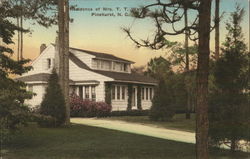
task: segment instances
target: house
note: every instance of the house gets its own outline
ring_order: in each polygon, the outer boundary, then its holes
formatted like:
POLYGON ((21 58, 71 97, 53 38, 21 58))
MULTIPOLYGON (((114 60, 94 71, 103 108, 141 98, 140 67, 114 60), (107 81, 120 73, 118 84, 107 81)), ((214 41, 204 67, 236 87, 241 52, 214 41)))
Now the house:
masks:
MULTIPOLYGON (((157 83, 155 79, 134 73, 131 72, 131 66, 134 62, 108 54, 74 48, 70 48, 69 61, 69 65, 70 93, 75 93, 83 99, 98 101, 105 101, 112 105, 112 111, 122 110, 126 110, 129 104, 134 109, 142 108, 143 109, 149 109, 153 103, 151 101, 154 94, 154 90, 157 83)), ((16 79, 26 83, 28 90, 37 94, 31 99, 26 101, 26 103, 33 107, 41 104, 41 102, 45 93, 47 82, 53 67, 58 68, 58 52, 55 45, 51 44, 47 46, 44 43, 40 48, 40 54, 32 63, 33 69, 27 73, 16 79)))

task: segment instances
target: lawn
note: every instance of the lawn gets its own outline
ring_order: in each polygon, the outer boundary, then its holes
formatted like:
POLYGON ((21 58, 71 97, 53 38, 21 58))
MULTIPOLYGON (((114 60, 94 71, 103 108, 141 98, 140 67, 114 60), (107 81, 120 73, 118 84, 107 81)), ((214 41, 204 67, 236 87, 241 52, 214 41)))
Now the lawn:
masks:
POLYGON ((116 120, 129 122, 138 123, 146 125, 159 127, 171 129, 178 130, 186 131, 191 132, 195 132, 195 114, 192 114, 190 120, 185 119, 185 114, 176 114, 173 119, 172 121, 156 121, 151 121, 148 116, 131 116, 113 117, 106 118, 104 119, 112 120, 116 120))
MULTIPOLYGON (((80 125, 73 125, 69 128, 58 128, 54 129, 44 128, 40 128, 33 124, 24 128, 21 134, 15 136, 10 143, 5 143, 3 152, 5 152, 3 158, 10 159, 195 159, 195 146, 191 144, 182 143, 171 141, 145 136, 105 129, 80 125)), ((211 150, 211 159, 247 159, 247 154, 238 152, 233 154, 227 151, 216 149, 211 150)))

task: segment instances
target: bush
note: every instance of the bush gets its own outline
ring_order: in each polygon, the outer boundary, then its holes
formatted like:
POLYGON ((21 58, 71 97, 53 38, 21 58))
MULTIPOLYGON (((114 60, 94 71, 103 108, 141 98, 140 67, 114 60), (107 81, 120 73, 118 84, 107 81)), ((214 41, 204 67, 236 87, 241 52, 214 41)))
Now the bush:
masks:
POLYGON ((66 114, 65 113, 66 111, 64 97, 61 90, 59 83, 58 84, 59 80, 55 70, 53 70, 48 82, 48 86, 46 90, 46 93, 43 100, 41 104, 40 112, 41 114, 46 116, 50 116, 56 119, 56 126, 59 126, 65 123, 66 114))
POLYGON ((131 110, 129 111, 112 111, 110 115, 111 116, 148 116, 149 114, 149 110, 131 110))
POLYGON ((111 109, 111 105, 108 104, 104 102, 96 102, 88 100, 84 100, 82 99, 78 96, 74 94, 70 96, 70 103, 71 117, 105 117, 110 116, 111 109))
POLYGON ((172 119, 175 113, 174 104, 174 99, 172 96, 170 87, 166 87, 166 83, 164 80, 160 80, 160 82, 155 95, 152 101, 152 106, 150 110, 149 116, 151 120, 155 120, 156 121, 160 120, 163 121, 167 121, 172 119))
POLYGON ((39 126, 44 127, 57 127, 58 125, 57 119, 51 116, 49 116, 38 114, 34 114, 33 117, 34 121, 38 123, 39 126))

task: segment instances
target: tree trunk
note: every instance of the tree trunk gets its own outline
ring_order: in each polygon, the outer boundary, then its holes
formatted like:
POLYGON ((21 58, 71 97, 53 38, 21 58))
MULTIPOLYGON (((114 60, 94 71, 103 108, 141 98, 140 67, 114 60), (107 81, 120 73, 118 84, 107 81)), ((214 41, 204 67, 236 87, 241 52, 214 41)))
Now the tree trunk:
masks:
MULTIPOLYGON (((23 31, 21 31, 20 34, 20 60, 24 59, 23 58, 23 31)), ((21 14, 20 19, 20 27, 23 28, 23 17, 21 14)))
MULTIPOLYGON (((18 37, 17 42, 18 40, 17 53, 17 61, 21 60, 20 59, 20 32, 18 29, 17 33, 18 31, 18 37)), ((19 18, 18 16, 17 19, 17 27, 20 27, 19 18)))
MULTIPOLYGON (((186 63, 185 69, 186 73, 186 77, 188 76, 189 68, 189 47, 188 34, 188 30, 186 29, 185 34, 185 47, 186 63)), ((191 118, 190 111, 190 91, 188 89, 190 88, 188 87, 189 81, 187 79, 189 78, 186 78, 185 83, 186 83, 187 95, 186 111, 186 119, 190 119, 191 118)), ((187 8, 184 8, 185 25, 185 27, 189 26, 188 25, 188 21, 187 8)))
POLYGON ((62 91, 64 95, 65 100, 65 104, 66 108, 65 109, 66 117, 65 124, 68 125, 70 124, 70 117, 69 98, 69 7, 68 0, 61 0, 59 1, 58 2, 58 22, 59 32, 58 36, 59 40, 59 49, 58 47, 59 55, 59 82, 61 86, 62 91))
POLYGON ((219 58, 220 44, 219 39, 220 41, 220 31, 219 27, 220 21, 219 14, 220 4, 220 0, 216 0, 215 3, 215 59, 217 60, 219 58))
POLYGON ((233 139, 231 139, 231 147, 230 148, 231 152, 235 152, 235 151, 237 147, 237 140, 233 139))
POLYGON ((65 71, 64 78, 65 86, 64 84, 65 97, 66 115, 66 123, 64 124, 69 125, 70 123, 70 113, 69 96, 69 0, 65 0, 64 2, 65 10, 65 28, 64 35, 65 33, 64 53, 65 53, 64 62, 65 71))
POLYGON ((199 27, 198 31, 199 35, 198 58, 197 81, 197 94, 196 117, 196 158, 199 159, 209 159, 208 140, 208 128, 209 124, 208 117, 208 85, 209 63, 209 59, 210 49, 209 45, 210 39, 210 31, 211 9, 211 0, 200 0, 199 15, 199 27))

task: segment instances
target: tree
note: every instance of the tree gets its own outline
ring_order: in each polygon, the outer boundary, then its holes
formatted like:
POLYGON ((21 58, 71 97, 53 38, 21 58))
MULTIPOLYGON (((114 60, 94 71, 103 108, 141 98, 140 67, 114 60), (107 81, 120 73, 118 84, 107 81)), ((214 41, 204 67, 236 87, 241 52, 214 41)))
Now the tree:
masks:
POLYGON ((220 22, 220 16, 219 18, 220 11, 219 13, 220 9, 220 0, 215 0, 215 59, 217 60, 219 58, 220 46, 220 24, 219 26, 220 22))
MULTIPOLYGON (((14 80, 10 78, 16 75, 20 75, 32 69, 26 65, 30 60, 25 59, 21 59, 18 61, 16 61, 11 58, 14 53, 12 49, 8 46, 15 43, 14 42, 13 38, 16 32, 27 33, 31 31, 13 23, 17 16, 22 16, 28 19, 35 20, 37 23, 47 27, 51 25, 55 22, 53 19, 53 13, 48 18, 46 15, 47 11, 53 8, 53 7, 49 5, 54 3, 54 1, 48 0, 37 0, 33 1, 27 0, 22 0, 23 5, 17 5, 15 0, 0 1, 0 111, 1 133, 5 132, 7 134, 12 131, 17 129, 20 124, 25 124, 26 119, 29 114, 28 109, 24 103, 25 99, 31 98, 33 94, 25 90, 26 85, 22 82, 14 80), (22 12, 19 11, 22 10, 22 12)), ((4 138, 3 134, 1 134, 1 143, 4 138)))
POLYGON ((9 18, 13 17, 13 13, 9 7, 9 5, 7 2, 3 1, 0 6, 0 114, 1 136, 1 142, 6 139, 7 135, 17 129, 20 124, 24 124, 28 116, 28 111, 27 107, 23 104, 25 99, 31 98, 32 94, 25 90, 25 84, 19 81, 13 80, 9 75, 20 75, 30 70, 32 67, 23 66, 30 61, 23 59, 19 61, 14 61, 11 57, 13 50, 7 46, 14 43, 13 36, 15 35, 15 31, 27 32, 28 31, 16 26, 9 18))
POLYGON ((249 56, 247 50, 246 43, 245 45, 240 23, 243 19, 244 11, 237 6, 236 11, 231 14, 231 23, 226 23, 226 28, 228 32, 226 39, 223 45, 222 52, 222 57, 217 60, 215 64, 214 77, 215 78, 214 82, 217 89, 212 93, 210 103, 210 115, 209 115, 211 124, 209 132, 211 137, 214 142, 218 144, 223 143, 230 143, 231 150, 234 151, 237 149, 238 141, 241 140, 250 140, 250 134, 245 132, 250 132, 250 119, 249 115, 250 111, 249 103, 249 91, 247 79, 248 79, 249 74, 249 56))
POLYGON ((51 116, 55 118, 55 126, 59 126, 65 123, 66 116, 65 111, 65 103, 61 88, 60 88, 58 75, 57 74, 55 70, 53 70, 48 81, 48 87, 47 87, 45 95, 41 104, 40 113, 47 116, 51 116))
POLYGON ((65 124, 68 125, 70 124, 70 114, 69 95, 69 19, 69 4, 68 0, 61 0, 59 1, 58 2, 58 18, 59 38, 59 58, 60 56, 59 63, 59 78, 60 76, 59 82, 63 92, 65 99, 65 103, 66 107, 65 112, 66 110, 66 117, 65 124))
POLYGON ((165 80, 167 78, 168 74, 173 74, 173 73, 170 62, 161 56, 160 57, 156 57, 150 60, 147 65, 147 69, 144 73, 144 74, 152 77, 158 79, 158 80, 163 79, 165 80))
POLYGON ((198 51, 198 56, 197 83, 197 88, 196 121, 196 153, 197 159, 209 159, 208 144, 208 96, 208 85, 209 63, 210 47, 209 49, 210 35, 211 6, 211 0, 170 0, 170 2, 161 2, 161 0, 157 0, 156 3, 150 4, 141 8, 140 10, 132 10, 132 15, 137 18, 144 18, 148 17, 154 20, 156 28, 155 35, 152 41, 148 39, 139 41, 133 38, 131 34, 130 28, 125 28, 123 29, 127 34, 132 41, 139 47, 148 47, 154 49, 168 48, 176 44, 167 40, 167 36, 183 34, 184 32, 188 30, 190 35, 194 35, 198 31, 198 38, 199 42, 198 51), (185 5, 190 9, 197 11, 198 17, 194 19, 193 23, 186 27, 185 26, 180 29, 176 29, 174 24, 182 20, 183 14, 180 15, 178 14, 183 5, 185 5), (171 24, 172 31, 168 30, 167 24, 171 24), (155 9, 160 7, 163 9, 155 9))
POLYGON ((149 116, 151 120, 160 121, 168 121, 172 119, 175 113, 174 103, 174 99, 171 87, 171 84, 166 82, 170 82, 169 80, 167 81, 161 78, 152 101, 152 107, 150 108, 150 112, 149 116))

